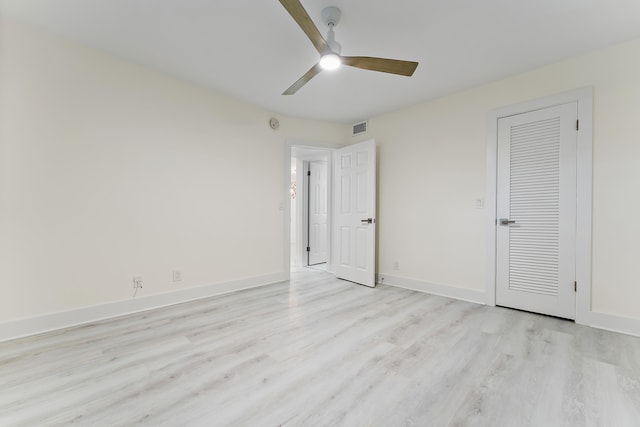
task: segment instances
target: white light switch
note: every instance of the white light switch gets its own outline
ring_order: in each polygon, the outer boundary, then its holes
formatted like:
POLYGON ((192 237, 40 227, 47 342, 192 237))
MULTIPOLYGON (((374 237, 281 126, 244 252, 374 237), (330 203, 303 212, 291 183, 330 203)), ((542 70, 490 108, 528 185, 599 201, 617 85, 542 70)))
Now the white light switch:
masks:
POLYGON ((484 207, 484 202, 483 198, 479 198, 475 199, 475 208, 478 209, 483 209, 484 207))

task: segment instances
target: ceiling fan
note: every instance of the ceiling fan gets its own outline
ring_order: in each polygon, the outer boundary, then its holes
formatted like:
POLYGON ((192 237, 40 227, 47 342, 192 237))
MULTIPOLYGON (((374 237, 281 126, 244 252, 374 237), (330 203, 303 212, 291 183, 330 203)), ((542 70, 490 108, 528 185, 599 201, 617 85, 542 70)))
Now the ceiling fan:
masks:
POLYGON ((412 76, 418 65, 417 62, 381 58, 358 56, 341 56, 341 45, 335 41, 335 37, 333 29, 339 22, 341 15, 340 9, 333 7, 328 7, 322 10, 322 18, 329 28, 327 39, 324 39, 299 0, 279 0, 310 40, 321 56, 320 60, 296 82, 283 92, 283 95, 292 95, 323 70, 335 70, 342 64, 358 68, 406 76, 412 76))

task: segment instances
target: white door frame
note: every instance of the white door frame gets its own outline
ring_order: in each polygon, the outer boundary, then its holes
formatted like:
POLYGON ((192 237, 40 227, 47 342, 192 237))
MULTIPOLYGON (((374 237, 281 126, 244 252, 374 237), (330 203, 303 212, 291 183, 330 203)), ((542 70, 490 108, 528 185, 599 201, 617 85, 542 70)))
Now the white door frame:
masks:
MULTIPOLYGON (((293 147, 297 147, 329 151, 330 154, 327 165, 327 172, 329 181, 327 190, 328 192, 328 229, 332 231, 332 198, 333 176, 333 153, 340 145, 327 142, 314 142, 295 140, 286 140, 284 148, 283 195, 283 200, 281 203, 281 208, 284 212, 284 254, 283 267, 286 280, 290 280, 291 264, 291 250, 290 246, 291 238, 291 232, 290 228, 291 220, 291 205, 290 201, 291 177, 291 160, 293 147)), ((327 271, 333 272, 333 249, 332 245, 333 233, 329 230, 328 237, 327 248, 328 252, 327 267, 327 271)))
POLYGON ((487 168, 486 213, 487 256, 486 263, 486 304, 492 306, 496 305, 496 267, 497 157, 498 119, 571 102, 577 102, 580 127, 577 137, 577 181, 576 254, 576 276, 577 286, 575 323, 588 324, 591 310, 591 257, 592 209, 593 129, 593 88, 588 87, 497 109, 490 112, 487 119, 487 168))

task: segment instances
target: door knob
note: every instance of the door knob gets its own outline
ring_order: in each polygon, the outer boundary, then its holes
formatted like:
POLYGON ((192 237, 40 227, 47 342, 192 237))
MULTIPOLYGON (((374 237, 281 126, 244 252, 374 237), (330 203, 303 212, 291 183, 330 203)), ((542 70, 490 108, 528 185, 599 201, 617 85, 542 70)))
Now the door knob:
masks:
POLYGON ((515 220, 511 220, 504 218, 502 218, 499 220, 499 224, 502 226, 508 226, 509 224, 513 224, 517 222, 515 220))
POLYGON ((366 223, 370 224, 374 223, 375 220, 372 218, 368 218, 366 219, 362 219, 361 221, 362 223, 366 223))

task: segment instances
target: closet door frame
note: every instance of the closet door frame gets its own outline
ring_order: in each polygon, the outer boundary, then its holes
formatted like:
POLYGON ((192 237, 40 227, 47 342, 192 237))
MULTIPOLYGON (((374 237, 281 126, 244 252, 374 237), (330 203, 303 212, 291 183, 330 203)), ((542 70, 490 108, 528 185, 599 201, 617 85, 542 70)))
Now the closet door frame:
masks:
POLYGON ((589 317, 591 310, 591 268, 592 212, 593 140, 593 87, 589 87, 524 102, 490 111, 487 118, 487 184, 485 201, 486 215, 486 304, 492 306, 496 306, 496 249, 497 213, 497 160, 498 138, 498 119, 577 101, 579 129, 577 139, 577 185, 576 192, 577 200, 576 231, 576 280, 577 284, 576 297, 576 311, 575 322, 581 324, 590 324, 589 317))

